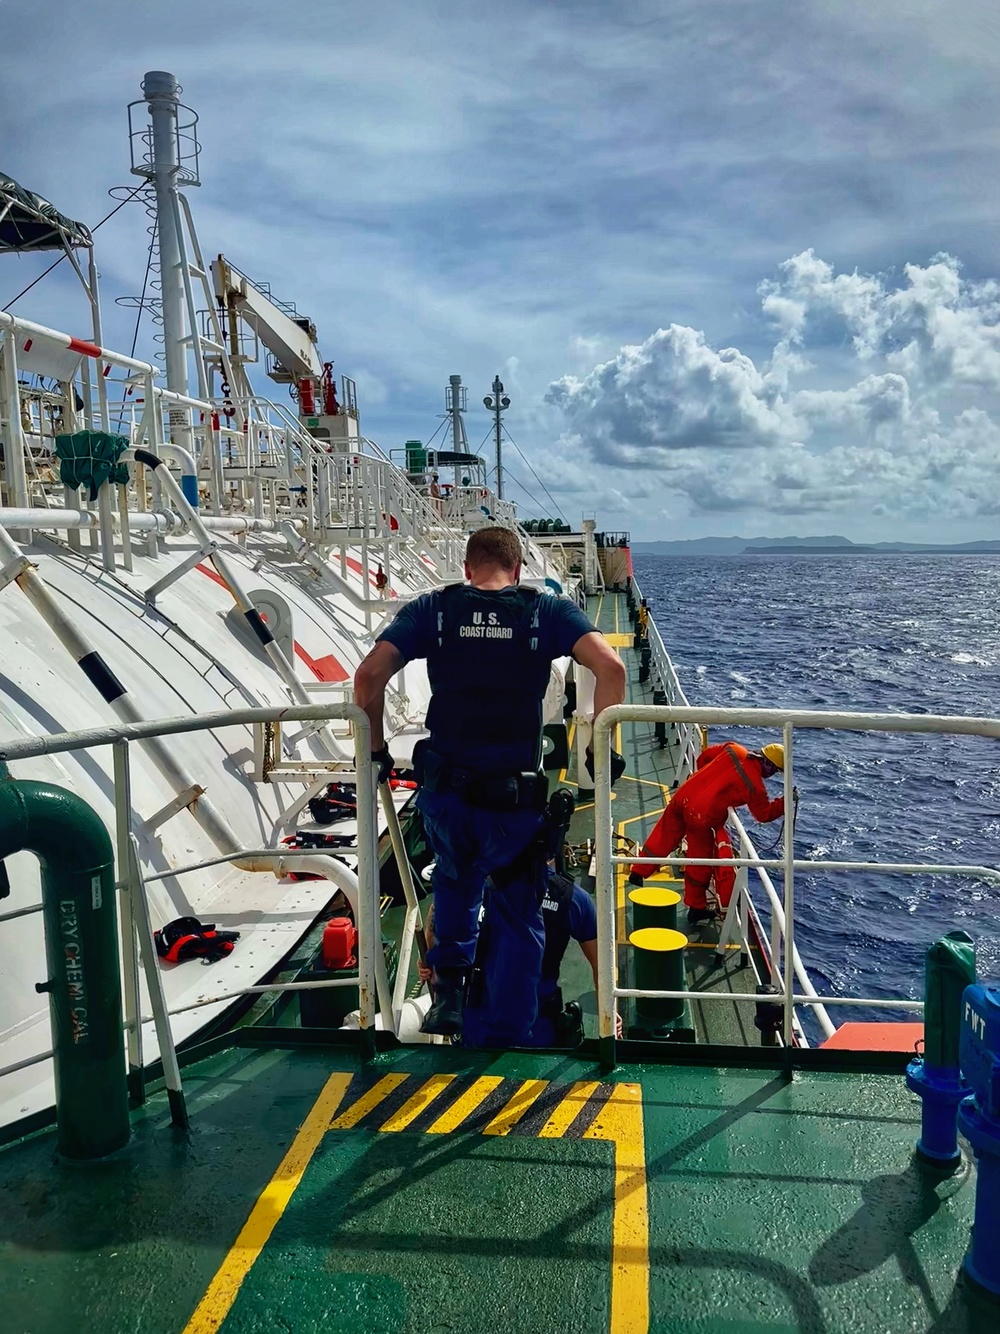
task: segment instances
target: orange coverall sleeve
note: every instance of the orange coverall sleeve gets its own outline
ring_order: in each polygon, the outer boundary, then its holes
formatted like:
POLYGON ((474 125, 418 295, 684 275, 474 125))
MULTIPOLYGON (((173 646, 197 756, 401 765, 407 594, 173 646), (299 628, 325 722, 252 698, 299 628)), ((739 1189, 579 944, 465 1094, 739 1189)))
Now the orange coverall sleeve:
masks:
POLYGON ((747 804, 751 813, 758 822, 765 823, 778 819, 784 814, 784 800, 783 795, 772 800, 768 798, 766 790, 762 784, 760 790, 756 789, 756 783, 753 795, 749 797, 747 804))

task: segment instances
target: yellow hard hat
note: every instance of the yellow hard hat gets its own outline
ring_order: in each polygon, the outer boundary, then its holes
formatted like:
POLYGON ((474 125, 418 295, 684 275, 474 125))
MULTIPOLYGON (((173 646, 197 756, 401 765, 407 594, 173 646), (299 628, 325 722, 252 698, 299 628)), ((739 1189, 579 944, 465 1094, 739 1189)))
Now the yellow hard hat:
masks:
POLYGON ((771 743, 762 747, 761 753, 768 759, 780 770, 784 770, 784 748, 782 744, 778 743, 771 743))

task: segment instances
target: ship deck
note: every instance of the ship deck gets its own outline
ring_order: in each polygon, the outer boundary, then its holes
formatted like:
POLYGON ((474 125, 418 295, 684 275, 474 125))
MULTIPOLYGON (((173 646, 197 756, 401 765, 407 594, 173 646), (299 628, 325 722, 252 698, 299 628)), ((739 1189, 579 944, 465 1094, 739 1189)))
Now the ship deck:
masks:
POLYGON ((59 1164, 47 1132, 0 1152, 0 1279, 7 1329, 18 1334, 111 1334, 312 1333, 423 1334, 490 1328, 536 1334, 620 1332, 857 1334, 907 1330, 978 1334, 997 1327, 997 1314, 956 1279, 969 1234, 973 1202, 969 1168, 943 1182, 913 1163, 918 1113, 898 1073, 800 1072, 792 1081, 770 1070, 624 1064, 610 1078, 589 1061, 546 1055, 473 1053, 440 1047, 385 1053, 366 1064, 345 1049, 234 1049, 205 1058, 185 1070, 191 1129, 172 1129, 164 1097, 157 1094, 136 1115, 133 1143, 113 1160, 85 1168, 59 1164))
MULTIPOLYGON (((42 1131, 0 1150, 0 1290, 10 1334, 278 1334, 461 1334, 487 1327, 526 1334, 792 1334, 981 1334, 1000 1327, 1000 1315, 957 1278, 973 1218, 974 1168, 943 1180, 914 1163, 920 1111, 903 1083, 903 1057, 834 1051, 795 1053, 794 1068, 741 1028, 737 1005, 694 1006, 697 1043, 619 1043, 620 1064, 610 1073, 596 1064, 594 1043, 576 1054, 475 1052, 446 1046, 385 1050, 365 1061, 347 1037, 320 1030, 245 1027, 187 1054, 184 1076, 191 1127, 174 1129, 162 1091, 135 1111, 132 1143, 111 1161, 79 1167, 57 1161, 52 1131, 42 1131)), ((676 750, 659 748, 648 726, 622 732, 629 777, 615 789, 618 832, 642 841, 676 778, 676 750)), ((752 988, 754 970, 740 967, 738 951, 716 970, 713 952, 694 940, 687 951, 690 986, 752 988)), ((623 599, 611 596, 590 608, 629 666, 630 699, 644 700, 623 599)), ((583 996, 593 1033, 593 992, 582 954, 567 955, 566 992, 583 996)), ((587 837, 587 802, 583 802, 570 839, 587 837)))

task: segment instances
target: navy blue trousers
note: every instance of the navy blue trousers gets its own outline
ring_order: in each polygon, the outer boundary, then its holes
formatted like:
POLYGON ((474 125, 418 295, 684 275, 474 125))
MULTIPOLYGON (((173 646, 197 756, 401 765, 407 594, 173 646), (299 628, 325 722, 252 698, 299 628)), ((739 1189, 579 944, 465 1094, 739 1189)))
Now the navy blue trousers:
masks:
MULTIPOLYGON (((475 955, 486 878, 491 872, 509 866, 529 844, 540 826, 542 815, 536 811, 497 812, 470 806, 455 792, 431 793, 421 788, 416 801, 436 863, 433 875, 435 944, 427 953, 430 967, 458 969, 469 975, 475 955)), ((544 929, 541 909, 546 869, 541 858, 504 887, 491 889, 491 940, 486 965, 482 998, 463 1030, 463 1042, 469 1045, 504 1046, 526 1044, 537 1016, 537 996, 544 946, 544 929)))

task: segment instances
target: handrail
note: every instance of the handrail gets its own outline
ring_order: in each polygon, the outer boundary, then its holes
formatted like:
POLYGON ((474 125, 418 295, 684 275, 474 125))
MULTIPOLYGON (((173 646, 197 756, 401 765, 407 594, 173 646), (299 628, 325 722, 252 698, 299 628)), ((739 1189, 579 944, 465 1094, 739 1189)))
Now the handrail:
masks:
MULTIPOLYGON (((28 759, 103 746, 115 747, 114 785, 117 832, 118 885, 129 892, 123 898, 124 960, 134 959, 131 932, 149 919, 145 879, 134 866, 129 850, 133 840, 128 753, 129 744, 151 738, 265 723, 351 721, 354 735, 354 767, 357 783, 357 837, 352 852, 357 860, 357 896, 359 1024, 364 1040, 370 1042, 376 1019, 375 996, 385 1024, 393 1027, 392 1004, 385 979, 384 961, 379 967, 376 775, 370 756, 370 725, 366 714, 355 703, 342 702, 230 709, 137 722, 108 724, 93 728, 0 742, 0 780, 7 776, 7 765, 28 759), (139 896, 136 913, 129 907, 129 895, 139 896)), ((247 870, 281 872, 285 863, 322 873, 327 859, 313 851, 282 848, 254 850, 235 848, 203 864, 233 863, 247 870)), ((167 1011, 160 987, 149 985, 154 1018, 166 1021, 167 1015, 241 996, 345 984, 343 980, 331 979, 313 984, 258 984, 167 1011)), ((137 1031, 146 1018, 137 1014, 138 978, 125 976, 126 1030, 130 1032, 129 1061, 141 1071, 142 1066, 137 1031)), ((0 1070, 0 1076, 47 1059, 44 1054, 0 1070)), ((178 868, 166 875, 176 875, 199 869, 200 864, 178 868)))
MULTIPOLYGON (((782 869, 785 880, 782 900, 784 952, 782 977, 783 1027, 785 1045, 792 1043, 795 1006, 870 1005, 874 1008, 917 1008, 918 1002, 823 996, 794 991, 795 980, 801 981, 794 939, 795 924, 794 901, 796 872, 874 870, 886 873, 956 874, 1000 880, 1000 870, 976 865, 827 861, 795 858, 792 821, 785 820, 783 855, 779 860, 748 856, 733 858, 648 858, 614 855, 612 844, 610 761, 612 730, 622 721, 634 722, 766 727, 781 728, 785 755, 783 778, 786 810, 792 809, 794 778, 794 734, 795 728, 965 735, 1000 738, 1000 719, 964 716, 750 708, 731 708, 625 704, 607 708, 594 720, 593 741, 595 760, 595 845, 599 967, 598 972, 599 1033, 603 1048, 612 1061, 614 1056, 616 1000, 626 996, 664 997, 669 996, 748 1003, 757 997, 739 998, 730 993, 655 993, 617 987, 615 866, 636 864, 753 867, 761 873, 769 869, 782 869)), ((741 825, 741 837, 752 848, 741 825)))

